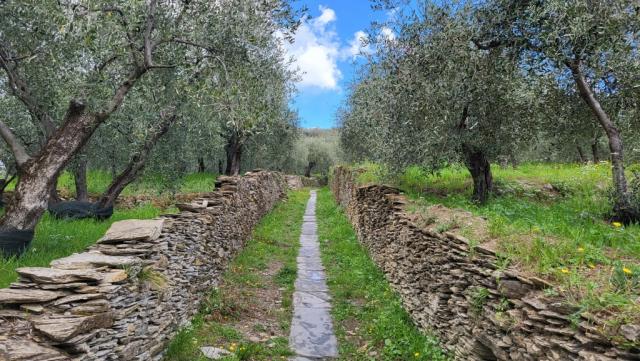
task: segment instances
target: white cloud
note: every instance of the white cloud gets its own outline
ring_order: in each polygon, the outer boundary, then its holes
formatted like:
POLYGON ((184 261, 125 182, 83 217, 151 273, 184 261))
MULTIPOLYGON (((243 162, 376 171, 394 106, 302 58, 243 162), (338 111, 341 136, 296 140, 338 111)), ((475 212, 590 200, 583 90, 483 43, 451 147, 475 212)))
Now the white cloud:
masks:
POLYGON ((348 57, 355 58, 362 54, 366 54, 370 53, 371 49, 368 43, 369 39, 367 34, 363 31, 357 31, 354 35, 352 39, 349 43, 349 47, 345 50, 348 57))
MULTIPOLYGON (((299 72, 300 77, 298 88, 315 88, 332 91, 340 91, 339 82, 342 76, 337 62, 356 58, 361 54, 365 54, 371 51, 368 44, 368 35, 363 31, 356 31, 348 44, 344 44, 338 35, 333 25, 338 20, 334 9, 320 5, 320 16, 303 21, 294 36, 293 43, 284 42, 284 46, 288 56, 294 59, 291 66, 299 72)), ((392 30, 390 34, 384 36, 393 36, 392 30)))
POLYGON ((390 28, 385 26, 386 27, 382 27, 380 31, 380 35, 381 39, 392 42, 396 39, 396 35, 394 31, 390 28))
POLYGON ((313 20, 314 24, 315 25, 319 27, 323 27, 337 19, 335 12, 333 9, 320 5, 319 8, 321 12, 321 14, 318 18, 313 20))
POLYGON ((339 90, 338 83, 342 76, 337 64, 340 53, 340 39, 331 25, 337 18, 334 10, 320 5, 321 15, 310 20, 304 21, 298 29, 294 37, 294 42, 290 44, 286 43, 285 48, 289 56, 295 58, 292 66, 300 72, 300 78, 299 87, 308 88, 319 88, 325 90, 339 90))

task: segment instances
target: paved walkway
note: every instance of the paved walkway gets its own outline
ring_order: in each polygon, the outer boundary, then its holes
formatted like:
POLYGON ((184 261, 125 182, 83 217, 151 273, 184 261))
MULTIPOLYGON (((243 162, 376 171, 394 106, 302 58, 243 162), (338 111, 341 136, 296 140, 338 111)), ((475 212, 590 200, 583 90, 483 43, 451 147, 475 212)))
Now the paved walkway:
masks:
POLYGON ((296 355, 289 360, 296 361, 325 360, 337 357, 337 342, 333 329, 330 313, 330 298, 325 281, 324 269, 321 263, 315 212, 317 195, 315 190, 312 190, 307 206, 303 221, 302 232, 300 238, 301 246, 297 260, 298 266, 298 277, 295 283, 295 291, 293 295, 294 314, 291 326, 290 341, 290 346, 296 355))

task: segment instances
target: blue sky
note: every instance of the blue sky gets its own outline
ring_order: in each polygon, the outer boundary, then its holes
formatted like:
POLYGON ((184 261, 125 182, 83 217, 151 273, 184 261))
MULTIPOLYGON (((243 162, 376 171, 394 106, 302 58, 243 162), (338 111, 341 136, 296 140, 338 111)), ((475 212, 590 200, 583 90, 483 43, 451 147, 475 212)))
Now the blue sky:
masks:
POLYGON ((348 86, 354 75, 355 64, 363 61, 357 54, 368 49, 362 49, 361 42, 373 20, 385 20, 386 16, 384 12, 372 10, 370 0, 301 0, 300 2, 308 7, 311 18, 304 22, 296 34, 294 43, 286 46, 287 53, 295 59, 294 66, 300 71, 301 81, 297 83, 298 93, 293 102, 293 107, 298 110, 302 127, 330 128, 335 126, 335 112, 347 94, 348 86))

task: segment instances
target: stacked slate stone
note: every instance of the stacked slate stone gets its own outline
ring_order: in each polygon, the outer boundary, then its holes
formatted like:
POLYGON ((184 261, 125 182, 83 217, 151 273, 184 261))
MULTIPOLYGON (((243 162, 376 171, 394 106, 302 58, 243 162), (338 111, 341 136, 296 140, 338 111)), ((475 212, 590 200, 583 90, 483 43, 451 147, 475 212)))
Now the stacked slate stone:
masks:
POLYGON ((0 360, 26 360, 47 361, 70 360, 160 360, 168 341, 197 312, 200 300, 206 292, 216 285, 229 260, 244 244, 256 224, 284 194, 286 187, 283 175, 263 171, 248 173, 243 177, 220 177, 215 191, 188 204, 178 205, 182 212, 152 220, 128 220, 114 223, 105 236, 85 252, 53 261, 50 268, 19 268, 20 279, 5 290, 0 288, 0 360))
POLYGON ((404 306, 416 324, 426 331, 436 333, 445 347, 459 360, 591 360, 595 361, 640 360, 640 326, 631 324, 619 325, 616 337, 606 337, 603 332, 606 327, 605 322, 590 314, 582 313, 563 299, 545 295, 544 289, 552 286, 542 279, 525 276, 514 270, 497 268, 497 257, 491 249, 477 245, 472 253, 468 239, 449 233, 439 234, 417 226, 405 212, 405 199, 397 189, 376 185, 358 186, 355 172, 342 166, 334 170, 331 187, 338 202, 344 206, 360 240, 367 248, 373 260, 385 274, 393 288, 400 294, 404 306))
POLYGON ((285 178, 289 189, 296 190, 302 189, 304 187, 302 179, 302 177, 297 175, 286 175, 285 178))

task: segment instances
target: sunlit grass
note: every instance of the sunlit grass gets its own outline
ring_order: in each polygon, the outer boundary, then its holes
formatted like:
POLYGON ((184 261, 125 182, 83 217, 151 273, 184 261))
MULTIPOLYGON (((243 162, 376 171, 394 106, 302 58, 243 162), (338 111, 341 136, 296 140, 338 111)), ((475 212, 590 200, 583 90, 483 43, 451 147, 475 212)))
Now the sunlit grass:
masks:
MULTIPOLYGON (((122 193, 123 196, 136 195, 158 195, 164 193, 196 193, 213 191, 217 174, 211 173, 191 173, 178 180, 169 179, 158 174, 145 174, 141 177, 126 187, 122 193)), ((90 195, 98 196, 106 191, 112 180, 112 176, 109 172, 102 170, 89 170, 87 176, 87 187, 90 195)), ((65 171, 60 176, 58 182, 58 189, 63 193, 69 195, 75 194, 75 184, 72 172, 65 171)), ((14 191, 17 180, 15 180, 5 188, 8 191, 14 191)))

